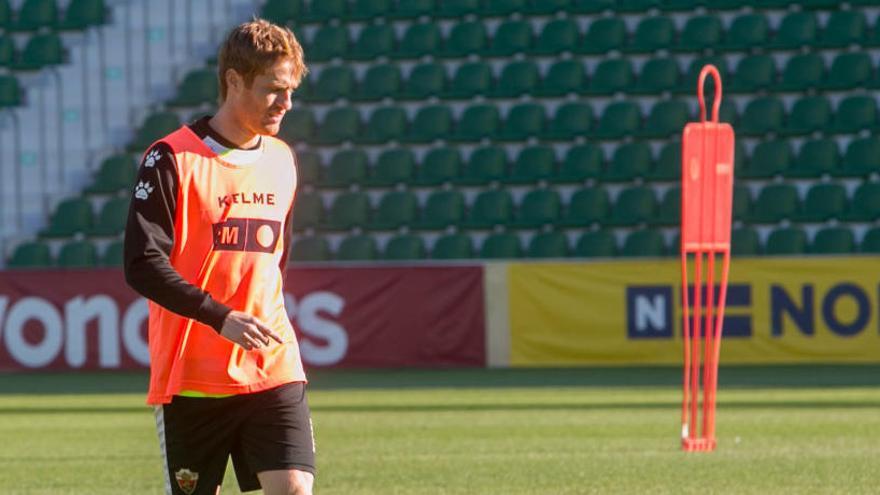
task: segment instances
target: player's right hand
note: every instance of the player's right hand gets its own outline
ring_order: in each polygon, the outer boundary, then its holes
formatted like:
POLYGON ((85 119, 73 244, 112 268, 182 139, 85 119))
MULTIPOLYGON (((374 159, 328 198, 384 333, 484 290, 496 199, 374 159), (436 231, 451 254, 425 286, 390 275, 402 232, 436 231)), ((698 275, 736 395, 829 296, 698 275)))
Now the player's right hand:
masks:
POLYGON ((221 330, 220 335, 247 350, 259 349, 270 344, 271 340, 282 343, 282 339, 277 333, 256 317, 240 311, 232 311, 226 317, 221 330))

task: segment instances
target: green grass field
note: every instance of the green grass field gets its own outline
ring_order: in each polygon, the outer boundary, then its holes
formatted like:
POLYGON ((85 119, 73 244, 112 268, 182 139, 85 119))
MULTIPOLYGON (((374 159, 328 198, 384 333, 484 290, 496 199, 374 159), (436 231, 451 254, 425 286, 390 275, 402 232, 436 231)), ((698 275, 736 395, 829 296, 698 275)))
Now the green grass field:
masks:
MULTIPOLYGON (((744 367, 721 368, 717 422, 719 446, 715 453, 684 453, 679 450, 680 370, 668 368, 621 369, 393 371, 313 371, 310 395, 316 432, 319 470, 315 493, 322 495, 415 494, 506 494, 666 493, 843 494, 876 493, 880 488, 880 366, 815 366, 766 368, 744 367)), ((162 494, 162 475, 152 413, 144 404, 145 374, 7 374, 0 377, 0 494, 162 494)), ((223 493, 239 493, 229 472, 223 493)))

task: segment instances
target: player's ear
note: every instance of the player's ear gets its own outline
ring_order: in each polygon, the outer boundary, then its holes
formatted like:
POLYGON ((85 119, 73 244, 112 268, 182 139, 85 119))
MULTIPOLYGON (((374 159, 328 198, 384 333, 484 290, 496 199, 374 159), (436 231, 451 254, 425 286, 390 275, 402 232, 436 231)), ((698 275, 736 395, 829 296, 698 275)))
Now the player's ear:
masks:
POLYGON ((243 77, 235 70, 230 68, 226 71, 225 75, 228 91, 227 93, 232 92, 239 93, 244 87, 244 82, 243 77))

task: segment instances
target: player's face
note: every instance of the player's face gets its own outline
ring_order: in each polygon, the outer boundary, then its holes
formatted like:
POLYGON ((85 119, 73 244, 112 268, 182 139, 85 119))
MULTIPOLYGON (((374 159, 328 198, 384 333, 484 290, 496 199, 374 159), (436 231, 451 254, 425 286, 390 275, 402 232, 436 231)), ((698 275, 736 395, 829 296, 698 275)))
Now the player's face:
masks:
POLYGON ((292 107, 291 94, 294 89, 294 75, 293 62, 289 59, 280 59, 262 73, 255 77, 250 87, 244 87, 242 92, 238 107, 243 122, 252 133, 263 135, 274 135, 278 133, 283 116, 292 107))

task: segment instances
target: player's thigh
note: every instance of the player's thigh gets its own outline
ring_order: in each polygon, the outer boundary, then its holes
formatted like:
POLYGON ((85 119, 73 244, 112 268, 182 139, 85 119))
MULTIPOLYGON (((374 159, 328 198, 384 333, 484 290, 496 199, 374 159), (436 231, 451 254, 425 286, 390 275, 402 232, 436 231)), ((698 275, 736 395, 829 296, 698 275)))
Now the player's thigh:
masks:
POLYGON ((265 495, 312 495, 312 489, 314 481, 314 475, 310 472, 294 469, 292 470, 281 470, 265 471, 258 473, 261 486, 265 495))

